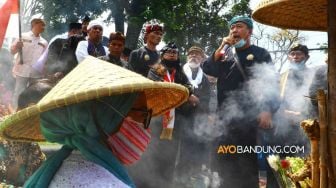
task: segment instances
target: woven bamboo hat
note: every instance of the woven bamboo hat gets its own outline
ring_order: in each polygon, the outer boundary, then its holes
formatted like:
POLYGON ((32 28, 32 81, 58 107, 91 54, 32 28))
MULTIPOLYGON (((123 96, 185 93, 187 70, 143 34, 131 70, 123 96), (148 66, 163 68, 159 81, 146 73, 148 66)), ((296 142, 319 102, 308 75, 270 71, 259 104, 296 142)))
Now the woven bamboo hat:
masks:
POLYGON ((253 19, 261 23, 282 28, 291 29, 305 30, 318 31, 327 31, 327 0, 262 0, 261 2, 253 12, 252 15, 253 19))
POLYGON ((40 121, 39 117, 40 113, 53 109, 65 106, 103 97, 136 92, 144 92, 147 99, 147 107, 153 110, 153 116, 159 115, 185 102, 189 96, 187 88, 177 84, 162 82, 154 82, 140 75, 110 63, 92 57, 88 57, 82 62, 65 77, 45 96, 35 105, 29 107, 21 110, 9 116, 3 120, 0 125, 0 136, 10 140, 33 141, 46 141, 40 130, 40 121))

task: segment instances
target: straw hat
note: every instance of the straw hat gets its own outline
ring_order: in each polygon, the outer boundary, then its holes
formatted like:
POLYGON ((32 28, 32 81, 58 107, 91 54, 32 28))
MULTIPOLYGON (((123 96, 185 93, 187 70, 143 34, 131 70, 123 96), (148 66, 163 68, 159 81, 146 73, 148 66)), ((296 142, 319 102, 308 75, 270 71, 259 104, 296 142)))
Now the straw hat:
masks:
POLYGON ((282 28, 291 29, 305 30, 320 31, 327 31, 327 0, 263 0, 257 7, 252 14, 253 19, 261 23, 282 28))
POLYGON ((103 97, 135 92, 144 92, 146 96, 148 108, 153 109, 153 116, 159 115, 181 104, 187 100, 188 96, 188 90, 181 85, 163 82, 154 82, 138 74, 125 69, 118 66, 95 58, 90 56, 82 62, 65 77, 45 96, 35 105, 31 106, 11 115, 3 120, 0 125, 0 135, 6 139, 26 141, 45 141, 44 136, 40 133, 39 114, 42 112, 69 105, 103 97))

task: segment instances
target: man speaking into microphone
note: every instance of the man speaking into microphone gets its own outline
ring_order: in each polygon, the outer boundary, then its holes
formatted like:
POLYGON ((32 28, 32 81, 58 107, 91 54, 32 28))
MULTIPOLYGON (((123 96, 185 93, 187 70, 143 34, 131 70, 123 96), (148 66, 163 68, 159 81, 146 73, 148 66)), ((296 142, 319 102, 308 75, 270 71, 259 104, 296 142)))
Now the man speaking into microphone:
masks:
MULTIPOLYGON (((217 85, 217 95, 218 107, 217 114, 218 118, 216 122, 223 132, 214 142, 214 147, 222 145, 232 145, 253 146, 257 144, 257 132, 260 130, 268 130, 272 128, 272 114, 277 110, 279 102, 277 96, 278 93, 271 88, 277 89, 276 84, 276 75, 272 73, 258 70, 263 64, 272 65, 272 61, 269 52, 265 49, 251 44, 251 38, 253 27, 253 23, 250 17, 243 16, 235 16, 229 23, 230 31, 228 36, 224 37, 220 46, 203 64, 203 71, 207 74, 218 78, 217 85), (257 79, 263 74, 268 75, 272 74, 269 79, 257 79), (261 85, 269 89, 260 89, 256 87, 261 85), (256 93, 261 93, 256 97, 252 95, 256 93), (253 81, 258 80, 254 87, 253 81)), ((222 178, 221 187, 258 187, 258 162, 256 153, 243 153, 245 154, 227 155, 219 155, 213 154, 212 166, 212 170, 217 171, 222 178)), ((212 152, 218 152, 215 148, 212 152)))

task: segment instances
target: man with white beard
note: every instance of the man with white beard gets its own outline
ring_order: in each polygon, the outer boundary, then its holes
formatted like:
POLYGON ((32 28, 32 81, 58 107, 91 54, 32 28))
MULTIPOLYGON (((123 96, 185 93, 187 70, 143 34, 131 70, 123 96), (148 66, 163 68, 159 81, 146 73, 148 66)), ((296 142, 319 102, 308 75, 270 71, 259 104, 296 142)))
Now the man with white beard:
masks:
POLYGON ((180 127, 181 129, 181 135, 179 147, 180 154, 179 155, 179 159, 176 168, 174 180, 174 187, 207 187, 210 182, 207 182, 204 176, 208 177, 210 180, 209 174, 205 173, 205 169, 209 169, 208 163, 209 165, 210 146, 209 133, 207 127, 212 125, 209 122, 209 111, 210 93, 211 91, 209 82, 206 76, 202 71, 201 64, 206 57, 203 50, 197 46, 193 46, 188 50, 187 57, 187 63, 183 66, 183 70, 189 81, 192 85, 194 89, 194 95, 199 99, 199 103, 186 103, 180 107, 183 108, 185 118, 188 120, 186 125, 180 127))
POLYGON ((205 84, 209 85, 209 83, 201 67, 200 68, 201 64, 205 58, 206 57, 203 50, 199 47, 195 46, 193 46, 188 50, 187 63, 183 66, 183 70, 187 76, 189 81, 193 86, 195 90, 199 90, 201 89, 203 84, 205 84))

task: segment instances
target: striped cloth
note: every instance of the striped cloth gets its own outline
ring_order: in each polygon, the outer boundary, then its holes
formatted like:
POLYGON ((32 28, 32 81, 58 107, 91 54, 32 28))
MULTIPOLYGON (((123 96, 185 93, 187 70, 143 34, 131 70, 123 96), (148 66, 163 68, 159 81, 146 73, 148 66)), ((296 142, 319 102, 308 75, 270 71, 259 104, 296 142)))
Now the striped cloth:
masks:
POLYGON ((144 128, 143 124, 137 122, 128 117, 124 119, 123 123, 118 132, 114 134, 109 137, 108 141, 113 152, 117 157, 123 164, 128 165, 132 164, 138 160, 139 160, 142 154, 145 150, 150 142, 151 136, 151 130, 144 128))

